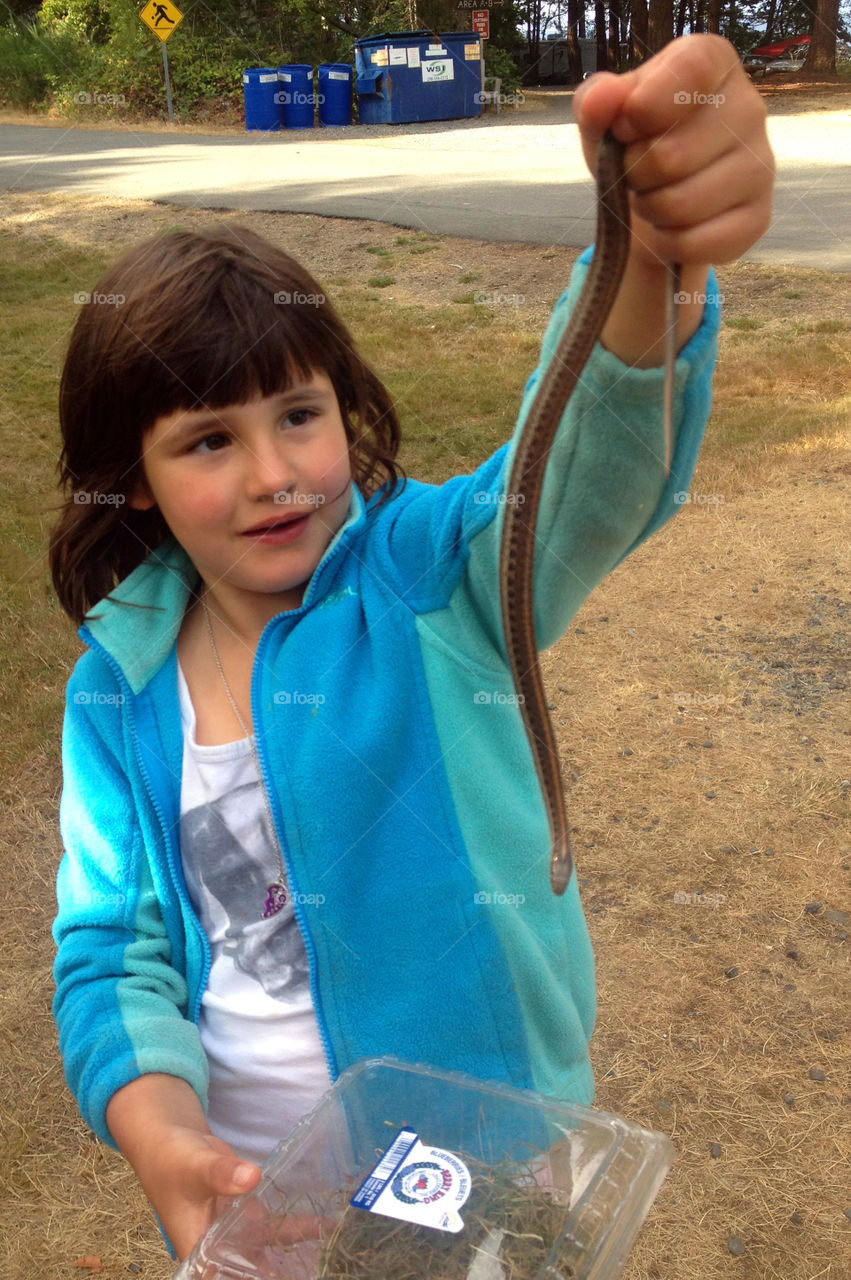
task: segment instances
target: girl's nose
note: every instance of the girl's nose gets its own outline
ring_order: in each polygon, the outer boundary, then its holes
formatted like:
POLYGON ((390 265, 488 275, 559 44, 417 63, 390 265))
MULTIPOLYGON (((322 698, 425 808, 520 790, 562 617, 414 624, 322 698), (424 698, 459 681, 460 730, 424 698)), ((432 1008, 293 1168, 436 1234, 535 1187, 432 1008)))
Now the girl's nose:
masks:
POLYGON ((278 442, 264 440, 253 442, 247 453, 245 484, 248 496, 254 499, 268 498, 287 491, 295 485, 296 479, 293 468, 288 462, 285 452, 278 442))

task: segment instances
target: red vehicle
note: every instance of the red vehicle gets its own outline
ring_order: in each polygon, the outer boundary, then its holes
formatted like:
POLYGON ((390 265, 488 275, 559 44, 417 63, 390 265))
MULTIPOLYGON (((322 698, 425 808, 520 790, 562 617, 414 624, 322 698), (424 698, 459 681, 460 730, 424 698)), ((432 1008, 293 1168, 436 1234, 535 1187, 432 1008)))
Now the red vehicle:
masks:
POLYGON ((743 66, 749 74, 793 71, 800 69, 806 57, 811 37, 807 35, 802 35, 754 48, 743 56, 743 66))

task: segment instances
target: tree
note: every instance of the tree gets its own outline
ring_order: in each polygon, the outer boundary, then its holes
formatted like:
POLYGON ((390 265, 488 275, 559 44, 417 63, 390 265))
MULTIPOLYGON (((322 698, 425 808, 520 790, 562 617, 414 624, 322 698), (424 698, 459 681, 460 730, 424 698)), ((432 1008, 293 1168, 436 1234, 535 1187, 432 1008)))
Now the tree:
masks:
POLYGON ((802 79, 822 79, 826 77, 834 77, 836 73, 836 47, 839 11, 839 0, 816 0, 816 9, 808 54, 802 72, 802 79))
POLYGON ((647 49, 647 56, 658 52, 673 39, 673 0, 650 0, 648 20, 647 49))

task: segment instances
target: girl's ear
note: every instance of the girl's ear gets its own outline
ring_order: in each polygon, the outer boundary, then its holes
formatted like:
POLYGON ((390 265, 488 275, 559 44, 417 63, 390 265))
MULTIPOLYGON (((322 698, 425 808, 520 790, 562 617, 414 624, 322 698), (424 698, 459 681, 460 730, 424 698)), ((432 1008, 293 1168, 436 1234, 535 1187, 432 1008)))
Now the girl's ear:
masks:
POLYGON ((127 497, 130 507, 139 510, 149 510, 156 506, 156 501, 149 488, 146 480, 143 478, 135 483, 135 484, 129 491, 127 497))

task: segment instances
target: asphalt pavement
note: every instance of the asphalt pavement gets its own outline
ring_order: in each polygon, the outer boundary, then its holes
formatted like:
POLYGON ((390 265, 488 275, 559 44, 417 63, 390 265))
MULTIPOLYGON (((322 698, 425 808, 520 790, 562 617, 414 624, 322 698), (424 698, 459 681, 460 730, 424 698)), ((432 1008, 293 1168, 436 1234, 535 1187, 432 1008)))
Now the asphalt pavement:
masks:
MULTIPOLYGON (((594 239, 594 195, 570 112, 569 95, 533 100, 530 109, 473 119, 402 126, 376 126, 288 131, 275 134, 215 135, 139 131, 131 126, 104 128, 0 124, 0 189, 94 194, 113 199, 132 198, 226 210, 275 210, 378 220, 405 227, 485 240, 583 247, 594 239)), ((760 242, 745 255, 746 260, 851 271, 851 221, 848 217, 848 194, 851 189, 851 111, 770 117, 769 131, 779 164, 772 226, 760 242)))

